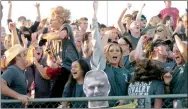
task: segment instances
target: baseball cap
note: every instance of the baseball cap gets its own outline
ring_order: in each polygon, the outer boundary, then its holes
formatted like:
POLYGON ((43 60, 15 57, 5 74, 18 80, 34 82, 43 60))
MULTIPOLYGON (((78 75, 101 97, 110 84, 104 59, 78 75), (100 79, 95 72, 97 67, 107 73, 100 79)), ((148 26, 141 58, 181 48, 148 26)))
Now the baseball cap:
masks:
POLYGON ((151 44, 151 49, 149 50, 153 51, 154 47, 156 47, 160 45, 170 45, 171 44, 171 40, 168 39, 164 40, 159 39, 157 40, 151 44))

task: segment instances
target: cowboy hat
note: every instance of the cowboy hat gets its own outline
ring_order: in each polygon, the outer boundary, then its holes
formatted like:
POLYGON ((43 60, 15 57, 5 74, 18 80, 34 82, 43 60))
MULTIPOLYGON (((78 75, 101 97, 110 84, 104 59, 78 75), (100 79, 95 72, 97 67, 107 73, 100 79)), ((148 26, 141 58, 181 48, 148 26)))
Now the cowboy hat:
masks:
POLYGON ((5 55, 6 59, 5 63, 6 67, 10 62, 12 60, 18 55, 23 52, 27 50, 28 49, 23 47, 19 44, 17 44, 13 46, 6 51, 5 50, 5 55))

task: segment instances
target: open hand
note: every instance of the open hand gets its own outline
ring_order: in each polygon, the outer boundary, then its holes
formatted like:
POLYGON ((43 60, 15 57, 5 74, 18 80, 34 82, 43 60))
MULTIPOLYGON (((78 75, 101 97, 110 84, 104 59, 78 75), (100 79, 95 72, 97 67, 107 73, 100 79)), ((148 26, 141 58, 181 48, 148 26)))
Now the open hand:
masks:
POLYGON ((25 48, 27 48, 28 42, 27 37, 26 39, 22 33, 21 38, 25 48))
POLYGON ((126 6, 127 9, 130 9, 132 5, 131 3, 127 3, 126 6))
POLYGON ((38 8, 40 7, 40 3, 37 3, 36 1, 35 7, 38 8))
POLYGON ((31 36, 32 38, 32 42, 36 41, 37 39, 37 37, 38 33, 36 31, 34 34, 33 32, 31 36))
POLYGON ((146 5, 145 2, 142 6, 143 9, 146 5))

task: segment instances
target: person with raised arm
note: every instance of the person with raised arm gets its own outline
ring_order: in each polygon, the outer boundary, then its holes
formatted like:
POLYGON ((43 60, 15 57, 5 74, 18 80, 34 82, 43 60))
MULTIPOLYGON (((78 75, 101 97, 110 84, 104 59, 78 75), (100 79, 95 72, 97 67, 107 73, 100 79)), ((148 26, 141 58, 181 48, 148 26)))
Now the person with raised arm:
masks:
POLYGON ((171 0, 164 0, 165 5, 166 7, 162 10, 160 12, 162 20, 163 19, 167 16, 169 15, 170 16, 173 18, 173 23, 174 21, 173 26, 175 29, 176 27, 176 23, 179 16, 179 10, 177 8, 173 7, 171 7, 171 0))
POLYGON ((51 53, 55 59, 60 61, 61 63, 61 67, 62 71, 60 75, 55 79, 53 84, 51 93, 51 97, 62 97, 62 95, 64 88, 65 85, 68 80, 68 78, 71 73, 70 71, 72 62, 73 62, 79 59, 79 55, 74 42, 74 39, 72 30, 69 24, 70 22, 70 11, 61 6, 57 6, 57 7, 52 9, 51 11, 50 18, 49 17, 50 21, 51 27, 53 31, 43 35, 43 39, 47 39, 49 43, 50 42, 51 42, 49 48, 49 49, 53 51, 51 53), (61 88, 58 87, 62 86, 61 87, 61 88))
POLYGON ((132 20, 132 17, 130 16, 126 16, 124 17, 125 23, 125 28, 124 25, 122 22, 123 17, 127 10, 129 10, 131 8, 131 4, 129 2, 126 7, 122 12, 118 20, 118 26, 120 30, 122 35, 123 35, 126 30, 127 32, 127 28, 128 30, 132 20))
POLYGON ((5 53, 5 65, 7 68, 1 76, 1 99, 17 99, 19 100, 24 104, 18 103, 2 103, 1 106, 3 108, 23 108, 26 107, 22 104, 28 105, 29 98, 30 97, 26 96, 27 92, 27 84, 24 70, 26 69, 28 62, 26 58, 27 49, 23 47, 19 44, 17 44, 9 48, 5 53))
MULTIPOLYGON (((28 28, 30 32, 29 31, 29 36, 27 37, 28 41, 31 41, 31 34, 37 31, 37 29, 39 25, 41 19, 40 10, 40 4, 38 3, 37 2, 35 6, 37 10, 37 15, 36 20, 33 25, 29 28, 28 28)), ((20 28, 23 27, 27 28, 26 25, 26 18, 24 16, 20 16, 18 19, 18 25, 17 23, 18 27, 19 28, 16 28, 17 33, 19 38, 20 43, 23 44, 23 42, 21 36, 22 32, 20 32, 20 28)), ((10 30, 9 23, 14 21, 12 21, 12 1, 9 0, 8 2, 9 6, 8 11, 8 20, 7 18, 8 27, 10 30)))
POLYGON ((141 32, 140 29, 141 31, 141 19, 142 11, 145 6, 145 4, 143 4, 140 10, 137 15, 136 20, 131 23, 130 26, 129 31, 130 29, 129 34, 131 35, 126 35, 127 38, 128 36, 131 40, 133 49, 135 49, 140 38, 141 33, 140 35, 141 32))
MULTIPOLYGON (((188 63, 187 52, 187 42, 183 41, 176 35, 175 36, 175 43, 173 49, 173 54, 175 61, 177 65, 175 69, 174 69, 172 73, 168 73, 168 75, 164 76, 165 85, 169 94, 187 94, 188 90, 188 84, 187 77, 188 66, 187 61, 188 63)), ((173 104, 173 108, 187 108, 188 106, 187 102, 187 98, 185 99, 183 99, 175 98, 173 104), (177 101, 180 101, 182 105, 177 105, 177 101)))
MULTIPOLYGON (((98 8, 94 8, 94 16, 92 24, 92 44, 94 48, 93 55, 90 62, 91 68, 97 70, 97 69, 101 72, 105 72, 100 74, 102 75, 106 74, 107 76, 111 87, 109 92, 109 96, 120 96, 127 95, 127 89, 129 78, 130 78, 129 71, 125 69, 122 63, 123 51, 121 47, 116 43, 110 43, 107 45, 106 46, 104 50, 103 49, 101 38, 98 25, 97 23, 97 19, 96 15, 97 13, 97 9, 98 8)), ((111 107, 115 105, 117 105, 123 102, 115 101, 109 101, 109 106, 111 107)), ((107 91, 104 93, 108 95, 107 91)), ((109 87, 106 87, 106 89, 109 89, 109 87)), ((99 5, 97 3, 96 7, 99 5)), ((102 92, 101 90, 100 95, 102 92)), ((105 81, 107 80, 105 79, 104 79, 105 81)), ((106 85, 108 83, 107 81, 106 85)), ((87 87, 87 84, 86 85, 87 87)), ((87 93, 87 90, 86 91, 87 93)))

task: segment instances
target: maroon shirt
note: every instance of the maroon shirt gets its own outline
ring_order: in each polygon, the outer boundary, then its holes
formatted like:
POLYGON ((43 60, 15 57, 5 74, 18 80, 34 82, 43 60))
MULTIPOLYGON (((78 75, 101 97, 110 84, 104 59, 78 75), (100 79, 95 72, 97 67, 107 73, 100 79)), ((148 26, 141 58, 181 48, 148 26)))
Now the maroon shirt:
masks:
POLYGON ((170 8, 166 8, 160 11, 160 13, 162 17, 163 20, 167 15, 168 15, 172 16, 174 21, 174 28, 176 28, 176 24, 179 14, 179 10, 176 8, 172 7, 170 8))

